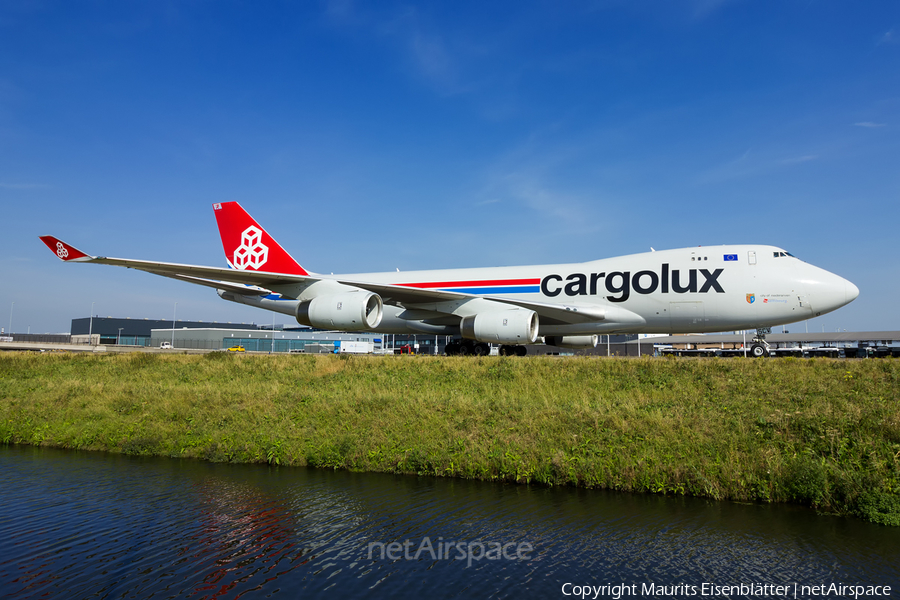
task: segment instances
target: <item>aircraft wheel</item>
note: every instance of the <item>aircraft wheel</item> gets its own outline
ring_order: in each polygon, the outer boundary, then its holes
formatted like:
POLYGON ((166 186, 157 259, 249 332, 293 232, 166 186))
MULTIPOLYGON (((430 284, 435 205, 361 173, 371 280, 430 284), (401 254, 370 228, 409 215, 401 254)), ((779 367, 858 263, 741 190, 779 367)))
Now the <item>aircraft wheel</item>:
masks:
POLYGON ((751 356, 755 358, 763 358, 766 354, 766 350, 763 345, 757 344, 751 345, 750 352, 751 356))
POLYGON ((480 343, 475 345, 473 349, 473 354, 476 356, 484 356, 490 354, 490 349, 488 345, 483 343, 480 343))
POLYGON ((461 344, 459 346, 456 354, 460 356, 465 356, 469 354, 469 348, 467 345, 461 344))
POLYGON ((516 356, 523 357, 527 355, 527 348, 524 346, 516 346, 515 352, 516 356))

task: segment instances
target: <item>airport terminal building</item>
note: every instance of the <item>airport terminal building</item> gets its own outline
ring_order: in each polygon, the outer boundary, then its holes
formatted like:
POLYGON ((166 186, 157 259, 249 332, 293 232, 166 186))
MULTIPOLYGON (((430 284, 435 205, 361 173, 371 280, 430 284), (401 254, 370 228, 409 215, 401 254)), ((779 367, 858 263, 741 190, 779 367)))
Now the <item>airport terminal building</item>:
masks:
POLYGON ((213 328, 223 327, 234 330, 257 330, 260 326, 253 323, 230 323, 204 322, 131 318, 95 317, 79 318, 71 320, 71 334, 73 343, 91 343, 99 345, 159 346, 152 341, 152 330, 169 330, 213 328))
MULTIPOLYGON (((176 348, 189 349, 223 350, 240 345, 247 351, 274 352, 324 352, 332 350, 335 342, 344 341, 372 342, 377 352, 405 352, 430 355, 443 354, 450 337, 445 335, 381 334, 370 332, 353 332, 325 331, 301 326, 289 327, 277 324, 273 333, 272 324, 207 322, 105 317, 72 319, 71 343, 92 343, 96 345, 115 345, 159 348, 166 341, 176 348)), ((653 351, 649 344, 640 349, 626 343, 636 339, 636 335, 601 336, 600 344, 590 352, 538 345, 528 347, 528 353, 534 355, 561 355, 584 354, 620 356, 646 354, 653 351)))
POLYGON ((174 348, 191 349, 223 350, 235 346, 243 346, 247 351, 278 352, 322 352, 332 349, 336 341, 372 342, 378 351, 404 350, 421 354, 443 354, 448 336, 378 334, 371 332, 354 332, 324 331, 301 326, 289 327, 275 325, 274 333, 271 324, 182 321, 104 317, 73 319, 71 323, 71 342, 99 345, 120 345, 157 348, 165 342, 172 344, 174 348))

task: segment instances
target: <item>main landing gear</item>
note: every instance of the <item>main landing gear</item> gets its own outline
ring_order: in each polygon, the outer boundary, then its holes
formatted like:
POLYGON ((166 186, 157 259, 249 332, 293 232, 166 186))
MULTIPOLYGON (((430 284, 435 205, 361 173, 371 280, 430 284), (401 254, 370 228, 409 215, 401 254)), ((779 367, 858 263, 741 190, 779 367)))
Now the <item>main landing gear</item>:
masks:
POLYGON ((755 358, 762 358, 770 355, 769 345, 765 338, 767 334, 772 332, 770 326, 765 328, 756 328, 756 334, 752 341, 754 342, 750 349, 750 355, 755 358))
POLYGON ((449 356, 467 356, 469 355, 478 356, 490 355, 490 347, 487 343, 477 342, 470 340, 464 339, 462 340, 454 340, 447 344, 445 350, 445 354, 449 356))
POLYGON ((516 356, 523 357, 527 355, 527 347, 520 345, 502 345, 499 352, 501 356, 516 356))
MULTIPOLYGON (((489 344, 466 339, 454 340, 447 344, 445 350, 445 354, 449 356, 466 356, 470 355, 475 356, 485 356, 490 354, 490 348, 489 344)), ((524 346, 506 345, 502 345, 498 353, 502 356, 524 356, 528 353, 524 346)))

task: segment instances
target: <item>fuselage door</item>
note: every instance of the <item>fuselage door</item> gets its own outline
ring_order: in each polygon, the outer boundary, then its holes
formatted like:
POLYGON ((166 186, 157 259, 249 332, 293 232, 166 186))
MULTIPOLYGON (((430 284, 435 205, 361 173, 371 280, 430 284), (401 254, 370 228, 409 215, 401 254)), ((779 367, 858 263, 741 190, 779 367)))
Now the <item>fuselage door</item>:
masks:
POLYGON ((669 307, 670 323, 673 332, 688 333, 699 329, 705 322, 705 313, 703 301, 693 301, 691 302, 670 302, 669 307))
POLYGON ((751 265, 756 265, 757 263, 756 251, 748 251, 748 263, 751 265))

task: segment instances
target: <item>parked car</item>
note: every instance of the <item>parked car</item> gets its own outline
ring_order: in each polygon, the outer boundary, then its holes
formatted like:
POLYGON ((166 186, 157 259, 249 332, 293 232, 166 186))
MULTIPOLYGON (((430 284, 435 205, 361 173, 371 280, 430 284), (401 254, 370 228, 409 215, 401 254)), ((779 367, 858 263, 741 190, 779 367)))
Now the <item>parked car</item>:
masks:
POLYGON ((173 347, 171 343, 169 342, 162 342, 159 347, 161 349, 172 349, 173 347))
POLYGON ((228 348, 229 353, 230 352, 245 352, 245 348, 243 346, 239 345, 237 346, 233 346, 228 348))

